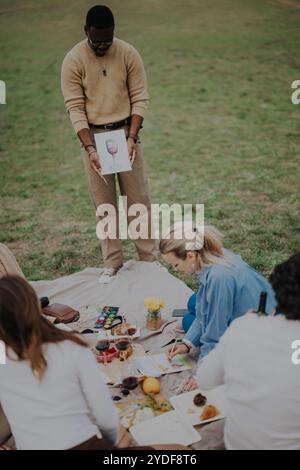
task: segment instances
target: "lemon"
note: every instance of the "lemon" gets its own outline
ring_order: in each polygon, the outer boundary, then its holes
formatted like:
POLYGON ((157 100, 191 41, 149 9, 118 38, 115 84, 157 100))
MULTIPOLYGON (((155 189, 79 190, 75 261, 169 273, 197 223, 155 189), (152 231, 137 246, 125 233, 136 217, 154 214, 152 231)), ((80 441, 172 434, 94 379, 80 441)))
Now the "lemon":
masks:
POLYGON ((143 390, 145 394, 158 394, 160 391, 160 385, 159 381, 155 378, 151 377, 148 377, 144 379, 143 384, 143 390))

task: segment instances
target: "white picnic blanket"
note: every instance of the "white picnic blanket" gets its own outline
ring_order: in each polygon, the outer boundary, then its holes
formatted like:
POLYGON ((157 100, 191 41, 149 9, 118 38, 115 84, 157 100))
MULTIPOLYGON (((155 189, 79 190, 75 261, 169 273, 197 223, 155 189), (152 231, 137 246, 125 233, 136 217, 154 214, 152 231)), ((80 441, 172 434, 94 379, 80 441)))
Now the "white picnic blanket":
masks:
MULTIPOLYGON (((136 261, 128 261, 110 284, 104 285, 99 283, 99 279, 102 269, 96 268, 87 268, 80 272, 52 280, 35 281, 31 282, 39 297, 48 296, 51 303, 57 302, 67 304, 78 310, 81 314, 80 329, 92 327, 95 320, 96 310, 106 305, 117 306, 121 308, 119 312, 125 316, 127 321, 132 321, 141 327, 145 326, 146 318, 146 309, 143 302, 146 297, 158 297, 163 299, 166 305, 163 311, 163 319, 166 325, 165 329, 160 334, 149 334, 148 330, 142 328, 140 342, 146 351, 153 353, 163 352, 160 347, 174 337, 174 328, 176 324, 171 315, 174 308, 185 308, 189 297, 194 292, 181 281, 169 273, 166 268, 159 264, 136 261)), ((192 446, 196 449, 217 449, 223 447, 223 421, 218 421, 210 424, 201 426, 200 432, 203 439, 192 446)), ((174 394, 174 390, 189 372, 181 372, 183 373, 166 375, 161 380, 162 392, 167 399, 174 394)), ((193 361, 195 367, 196 363, 196 356, 193 361)))

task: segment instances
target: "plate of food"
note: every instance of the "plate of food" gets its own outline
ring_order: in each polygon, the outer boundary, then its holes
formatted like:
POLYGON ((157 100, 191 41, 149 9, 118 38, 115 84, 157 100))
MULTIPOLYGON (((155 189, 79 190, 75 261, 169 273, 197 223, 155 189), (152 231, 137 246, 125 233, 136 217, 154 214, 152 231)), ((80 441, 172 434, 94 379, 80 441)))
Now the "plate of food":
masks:
POLYGON ((192 425, 197 425, 207 423, 225 418, 227 409, 226 400, 224 393, 224 387, 218 387, 208 391, 204 391, 200 389, 194 390, 171 398, 170 401, 177 412, 192 425))

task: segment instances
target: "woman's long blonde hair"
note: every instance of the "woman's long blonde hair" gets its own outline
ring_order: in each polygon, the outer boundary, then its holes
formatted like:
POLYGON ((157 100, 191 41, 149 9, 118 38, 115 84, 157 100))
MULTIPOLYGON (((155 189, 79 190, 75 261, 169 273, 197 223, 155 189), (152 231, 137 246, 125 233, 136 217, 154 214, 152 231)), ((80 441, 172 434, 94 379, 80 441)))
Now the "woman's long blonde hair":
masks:
MULTIPOLYGON (((221 264, 230 265, 229 258, 224 252, 224 249, 222 241, 222 235, 213 225, 205 225, 202 230, 193 225, 192 228, 188 228, 184 224, 177 227, 173 227, 168 233, 164 235, 160 242, 159 249, 162 254, 172 253, 177 257, 183 260, 186 259, 188 250, 198 253, 198 259, 200 267, 200 270, 209 265, 216 264, 221 264)), ((192 225, 189 222, 189 227, 192 225)))

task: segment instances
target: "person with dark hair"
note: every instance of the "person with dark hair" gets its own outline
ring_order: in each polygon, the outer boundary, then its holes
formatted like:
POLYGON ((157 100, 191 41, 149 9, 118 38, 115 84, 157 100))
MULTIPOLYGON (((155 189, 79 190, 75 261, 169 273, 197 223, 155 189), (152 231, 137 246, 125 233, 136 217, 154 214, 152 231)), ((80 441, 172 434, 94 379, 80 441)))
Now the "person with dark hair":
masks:
POLYGON ((255 449, 300 450, 300 361, 293 358, 300 357, 300 252, 275 268, 270 278, 277 302, 276 314, 272 316, 260 315, 253 311, 234 321, 222 337, 218 345, 198 366, 197 381, 203 391, 225 384, 225 392, 229 403, 225 425, 225 445, 227 449, 255 449), (298 351, 294 349, 298 344, 298 351))
MULTIPOLYGON (((19 450, 114 450, 118 448, 134 450, 187 450, 188 448, 176 444, 164 445, 129 447, 132 441, 126 429, 119 425, 118 413, 95 358, 87 345, 77 333, 64 331, 54 326, 42 315, 40 302, 31 286, 25 279, 14 274, 0 278, 0 341, 4 343, 6 351, 6 364, 0 367, 0 419, 3 410, 7 419, 19 450)), ((9 430, 6 420, 0 427, 0 437, 6 438, 9 430)))
POLYGON ((23 278, 16 276, 6 276, 0 279, 0 339, 6 346, 6 364, 0 367, 0 402, 10 425, 18 449, 68 449, 80 446, 88 441, 87 448, 111 448, 116 443, 119 430, 119 421, 118 414, 95 358, 85 342, 77 334, 58 329, 42 316, 40 303, 32 287, 23 278))
POLYGON ((86 18, 86 28, 89 29, 92 27, 99 29, 110 28, 115 26, 114 17, 110 9, 106 6, 101 5, 97 5, 89 9, 86 18))
POLYGON ((286 261, 278 265, 274 270, 270 277, 270 281, 276 294, 277 306, 277 312, 284 314, 287 319, 292 320, 300 320, 300 252, 299 252, 286 261))
MULTIPOLYGON (((148 97, 146 75, 140 55, 134 47, 126 42, 114 37, 115 20, 108 6, 96 5, 89 10, 86 17, 85 32, 87 38, 74 46, 67 54, 62 65, 62 93, 73 126, 81 142, 85 167, 92 201, 96 209, 103 204, 112 204, 117 212, 115 174, 106 175, 107 185, 101 177, 101 166, 95 145, 94 134, 117 129, 124 129, 127 139, 128 152, 133 170, 117 173, 121 194, 127 197, 128 211, 133 204, 142 204, 146 208, 145 221, 147 218, 147 237, 142 236, 134 241, 140 260, 151 262, 155 260, 155 243, 151 236, 151 208, 148 184, 139 134, 148 103, 148 97)), ((123 263, 122 243, 118 236, 114 239, 108 238, 100 240, 105 269, 99 280, 103 284, 111 282, 123 263)))

